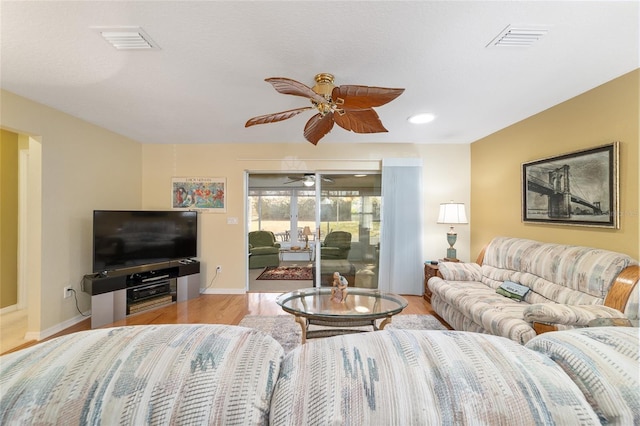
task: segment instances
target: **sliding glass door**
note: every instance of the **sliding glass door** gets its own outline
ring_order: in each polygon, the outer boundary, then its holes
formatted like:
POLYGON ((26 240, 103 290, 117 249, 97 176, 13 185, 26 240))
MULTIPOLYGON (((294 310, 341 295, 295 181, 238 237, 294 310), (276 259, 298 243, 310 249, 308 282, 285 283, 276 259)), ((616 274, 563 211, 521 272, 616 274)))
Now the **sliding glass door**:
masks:
POLYGON ((277 259, 265 263, 249 257, 250 276, 252 269, 262 269, 272 264, 285 267, 302 266, 311 269, 314 282, 300 283, 301 287, 318 286, 331 286, 333 274, 337 272, 346 278, 350 286, 378 288, 378 260, 380 245, 380 234, 381 180, 379 174, 325 173, 295 175, 250 173, 248 181, 247 224, 248 231, 267 231, 272 232, 279 247, 277 259))
POLYGON ((316 200, 319 205, 317 226, 320 237, 318 247, 319 286, 332 286, 335 271, 347 279, 349 287, 377 288, 380 233, 381 180, 379 174, 319 174, 319 189, 316 200))

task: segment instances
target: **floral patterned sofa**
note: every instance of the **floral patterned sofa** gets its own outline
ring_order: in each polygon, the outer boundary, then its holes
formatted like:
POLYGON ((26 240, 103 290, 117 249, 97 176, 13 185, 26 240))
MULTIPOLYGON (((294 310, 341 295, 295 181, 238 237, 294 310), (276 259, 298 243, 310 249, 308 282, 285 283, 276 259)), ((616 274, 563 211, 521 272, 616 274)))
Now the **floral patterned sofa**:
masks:
POLYGON ((524 346, 503 337, 461 331, 388 330, 315 339, 286 354, 275 340, 260 331, 234 326, 197 324, 138 326, 98 329, 67 335, 0 357, 0 424, 5 425, 294 425, 467 425, 600 424, 621 425, 640 424, 639 341, 636 327, 602 327, 546 333, 532 339, 524 346))
POLYGON ((432 293, 431 304, 436 313, 455 329, 503 336, 523 344, 542 332, 584 327, 594 320, 600 318, 638 319, 638 262, 627 255, 594 248, 555 244, 517 238, 496 237, 485 248, 475 263, 461 263, 445 262, 438 264, 441 277, 431 277, 427 284, 432 293), (527 292, 521 301, 499 294, 508 282, 522 288, 527 292))

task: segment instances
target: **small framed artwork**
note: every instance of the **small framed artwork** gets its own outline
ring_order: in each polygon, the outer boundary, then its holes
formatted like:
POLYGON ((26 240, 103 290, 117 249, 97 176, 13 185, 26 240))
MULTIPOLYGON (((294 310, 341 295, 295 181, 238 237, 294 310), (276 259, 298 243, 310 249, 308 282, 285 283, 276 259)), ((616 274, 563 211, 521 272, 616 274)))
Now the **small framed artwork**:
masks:
POLYGON ((619 153, 619 142, 609 144, 522 164, 522 222, 536 223, 619 228, 618 212, 619 208, 619 181, 618 177, 619 153))
POLYGON ((226 212, 226 178, 196 177, 176 177, 172 179, 172 208, 184 210, 201 210, 207 212, 226 212))

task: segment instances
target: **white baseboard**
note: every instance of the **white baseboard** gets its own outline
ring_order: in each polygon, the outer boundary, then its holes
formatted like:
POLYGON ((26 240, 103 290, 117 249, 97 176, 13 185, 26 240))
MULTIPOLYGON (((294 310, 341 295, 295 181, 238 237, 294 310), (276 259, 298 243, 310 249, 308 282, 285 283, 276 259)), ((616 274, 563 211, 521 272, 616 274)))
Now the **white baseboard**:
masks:
POLYGON ((87 312, 82 313, 87 316, 78 315, 68 320, 47 329, 39 332, 26 332, 24 339, 27 340, 35 340, 39 341, 45 339, 70 327, 77 324, 82 321, 90 317, 91 312, 87 310, 87 312))
POLYGON ((204 288, 206 289, 201 289, 201 294, 243 294, 247 293, 245 289, 239 289, 235 288, 231 289, 211 288, 204 288))
POLYGON ((11 305, 4 308, 0 309, 0 315, 5 314, 19 310, 18 309, 17 304, 15 305, 11 305))

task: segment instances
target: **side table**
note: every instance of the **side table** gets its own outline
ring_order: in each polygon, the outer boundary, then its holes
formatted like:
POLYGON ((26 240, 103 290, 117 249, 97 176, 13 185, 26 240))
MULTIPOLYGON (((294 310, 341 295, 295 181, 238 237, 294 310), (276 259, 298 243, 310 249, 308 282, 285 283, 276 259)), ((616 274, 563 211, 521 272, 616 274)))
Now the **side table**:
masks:
POLYGON ((438 277, 442 278, 440 274, 438 264, 424 263, 424 291, 423 298, 430 303, 432 294, 427 285, 428 280, 432 277, 438 276, 438 277))
POLYGON ((299 248, 295 249, 291 248, 281 248, 279 249, 279 253, 280 261, 284 261, 284 254, 287 253, 307 253, 309 257, 309 261, 313 261, 313 250, 310 246, 309 248, 299 248))

